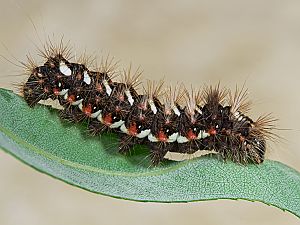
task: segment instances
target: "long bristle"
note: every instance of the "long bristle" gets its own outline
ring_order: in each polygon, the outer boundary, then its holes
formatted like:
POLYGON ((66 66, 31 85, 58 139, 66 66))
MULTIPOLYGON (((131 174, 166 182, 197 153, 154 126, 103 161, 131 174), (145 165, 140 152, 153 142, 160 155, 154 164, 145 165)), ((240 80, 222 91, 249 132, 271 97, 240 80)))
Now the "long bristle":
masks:
POLYGON ((119 75, 116 72, 118 67, 119 61, 115 60, 115 58, 110 56, 109 53, 106 57, 102 57, 101 60, 100 65, 98 65, 96 64, 95 68, 99 73, 103 73, 106 74, 112 79, 116 78, 119 75))
POLYGON ((72 48, 70 45, 70 41, 65 42, 63 36, 57 44, 54 42, 52 40, 49 36, 48 39, 45 43, 42 48, 37 47, 40 56, 41 56, 47 60, 51 57, 56 57, 54 56, 60 55, 64 57, 65 59, 70 60, 72 57, 71 51, 72 53, 72 48))
POLYGON ((188 115, 194 115, 195 111, 197 108, 202 102, 202 93, 201 89, 196 90, 195 88, 191 87, 190 90, 189 90, 185 88, 184 91, 184 96, 186 104, 186 111, 188 115))
POLYGON ((165 92, 163 91, 164 81, 162 78, 161 80, 157 81, 155 81, 147 80, 146 89, 144 86, 144 90, 149 99, 160 98, 165 92))
POLYGON ((271 114, 265 114, 267 115, 260 116, 254 123, 252 132, 255 134, 261 135, 267 139, 274 141, 278 140, 279 136, 272 131, 276 130, 276 122, 278 122, 278 119, 274 118, 271 114))
POLYGON ((167 92, 166 90, 165 96, 163 100, 163 102, 166 108, 168 109, 172 109, 177 106, 175 105, 181 105, 181 107, 184 103, 185 98, 184 97, 185 93, 185 89, 184 84, 179 84, 181 85, 172 86, 168 86, 170 87, 166 88, 167 92))
POLYGON ((121 82, 125 84, 127 89, 133 88, 136 89, 141 83, 141 76, 143 72, 139 66, 133 73, 132 68, 132 64, 130 64, 127 70, 123 70, 123 72, 121 76, 121 82))
POLYGON ((236 84, 235 92, 229 91, 229 106, 231 106, 231 113, 235 114, 236 112, 247 113, 251 108, 251 104, 252 104, 248 97, 248 89, 245 88, 245 83, 240 90, 236 84))
POLYGON ((96 61, 96 56, 89 54, 85 51, 84 52, 84 53, 79 56, 78 59, 75 59, 77 63, 81 64, 88 68, 92 67, 92 65, 94 65, 96 61))
POLYGON ((207 86, 205 86, 203 93, 203 97, 204 103, 210 105, 214 105, 223 104, 223 103, 225 99, 228 94, 228 90, 224 88, 221 89, 220 87, 220 83, 219 83, 215 86, 211 86, 213 85, 207 86))

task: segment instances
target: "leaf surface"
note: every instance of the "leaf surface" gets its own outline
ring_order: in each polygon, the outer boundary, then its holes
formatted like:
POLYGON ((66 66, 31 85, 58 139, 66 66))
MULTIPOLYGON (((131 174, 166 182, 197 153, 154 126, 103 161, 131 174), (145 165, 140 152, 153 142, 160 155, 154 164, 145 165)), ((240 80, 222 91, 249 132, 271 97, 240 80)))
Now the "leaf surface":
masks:
POLYGON ((98 137, 89 137, 86 132, 85 124, 67 124, 60 121, 57 110, 39 105, 33 109, 28 107, 22 98, 8 90, 0 89, 0 147, 20 160, 38 170, 70 184, 93 192, 118 198, 139 201, 162 202, 184 202, 223 199, 242 199, 250 201, 257 201, 286 210, 300 217, 300 173, 289 167, 279 162, 267 160, 262 165, 253 165, 243 166, 230 162, 224 162, 211 155, 206 156, 182 162, 170 162, 158 167, 149 167, 149 158, 147 158, 147 149, 142 146, 135 147, 133 155, 123 156, 117 153, 117 139, 115 135, 109 134, 98 137))

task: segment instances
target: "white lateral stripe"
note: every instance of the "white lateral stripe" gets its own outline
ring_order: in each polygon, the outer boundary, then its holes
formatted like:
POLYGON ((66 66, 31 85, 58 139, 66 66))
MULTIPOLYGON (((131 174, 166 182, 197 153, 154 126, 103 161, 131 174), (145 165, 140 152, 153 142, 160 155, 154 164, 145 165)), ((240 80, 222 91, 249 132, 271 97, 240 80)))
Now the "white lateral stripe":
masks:
POLYGON ((72 75, 72 71, 71 70, 65 63, 61 61, 59 67, 60 72, 66 76, 68 76, 72 75))
POLYGON ((108 96, 110 96, 112 92, 112 90, 107 81, 108 80, 103 80, 103 85, 104 85, 106 89, 106 94, 107 92, 108 96))
POLYGON ((158 142, 158 139, 150 133, 148 136, 148 140, 151 142, 158 142))
POLYGON ((87 71, 84 71, 83 75, 84 73, 84 77, 83 81, 87 84, 89 85, 91 83, 91 79, 90 76, 89 76, 87 71))
POLYGON ((104 123, 102 116, 102 115, 101 111, 100 113, 97 117, 97 120, 101 122, 102 123, 104 123))
POLYGON ((205 132, 204 129, 202 132, 201 130, 202 138, 203 139, 207 137, 211 135, 210 134, 205 132))
POLYGON ((202 135, 203 131, 201 129, 200 132, 198 134, 197 139, 196 137, 197 140, 202 139, 202 135))
POLYGON ((66 92, 64 96, 64 99, 67 100, 68 96, 68 92, 66 92))
POLYGON ((174 133, 171 135, 169 137, 167 141, 167 142, 171 143, 176 141, 178 137, 178 136, 179 135, 177 131, 176 133, 174 133))
POLYGON ((210 136, 210 134, 205 132, 205 130, 201 130, 198 135, 197 138, 197 140, 206 138, 206 137, 210 136))
POLYGON ((83 104, 81 102, 78 106, 78 107, 82 112, 83 106, 83 104))
POLYGON ((74 106, 78 105, 83 102, 83 99, 80 99, 80 100, 73 102, 72 105, 74 106))
POLYGON ((68 92, 69 89, 61 89, 63 90, 59 92, 59 95, 63 96, 64 95, 68 92))
POLYGON ((96 111, 98 112, 92 113, 90 117, 93 118, 99 117, 97 116, 103 111, 101 110, 96 111))
POLYGON ((121 126, 123 124, 124 124, 125 121, 121 120, 119 121, 118 121, 114 123, 113 123, 108 127, 113 128, 117 128, 121 126))
POLYGON ((128 130, 125 125, 125 123, 121 125, 123 126, 120 127, 120 130, 124 133, 128 134, 128 130))
POLYGON ((140 132, 140 133, 135 136, 139 138, 144 138, 150 134, 151 130, 149 129, 147 129, 140 132))
POLYGON ((129 90, 125 90, 125 94, 127 97, 130 104, 131 105, 133 105, 134 101, 134 99, 133 99, 131 94, 129 90))
POLYGON ((186 137, 179 135, 177 138, 177 142, 180 143, 184 143, 189 142, 189 141, 186 137))

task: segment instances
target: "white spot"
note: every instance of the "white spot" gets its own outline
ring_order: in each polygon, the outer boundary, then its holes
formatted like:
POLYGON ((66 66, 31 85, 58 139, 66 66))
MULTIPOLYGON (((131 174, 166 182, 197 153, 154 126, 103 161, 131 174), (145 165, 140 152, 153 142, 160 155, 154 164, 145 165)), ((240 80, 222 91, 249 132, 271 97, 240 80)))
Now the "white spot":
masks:
POLYGON ((158 142, 158 139, 150 133, 148 136, 148 140, 151 142, 158 142))
POLYGON ((201 132, 201 138, 203 139, 209 136, 210 136, 210 134, 205 132, 204 130, 201 130, 200 134, 201 132))
POLYGON ((240 114, 238 111, 233 114, 235 118, 238 118, 240 114))
POLYGON ((174 133, 171 135, 169 137, 167 141, 167 142, 172 143, 170 142, 175 142, 177 139, 179 134, 178 133, 177 131, 176 133, 174 133))
POLYGON ((68 92, 66 92, 64 96, 64 99, 67 100, 68 96, 68 92))
POLYGON ((139 138, 144 138, 150 134, 151 130, 149 129, 147 129, 140 132, 140 133, 135 136, 139 138))
POLYGON ((195 109, 198 113, 202 115, 202 112, 200 108, 196 106, 195 109))
POLYGON ((97 120, 104 124, 103 118, 102 117, 102 113, 100 112, 101 113, 97 116, 97 120))
POLYGON ((130 104, 131 105, 133 105, 134 101, 134 99, 133 99, 131 94, 129 90, 125 90, 125 94, 127 97, 130 104))
POLYGON ((103 85, 104 85, 106 89, 106 94, 107 92, 108 96, 110 96, 112 92, 112 90, 107 81, 108 80, 103 80, 103 85))
POLYGON ((78 106, 78 107, 82 112, 83 108, 83 104, 81 102, 78 106))
POLYGON ((186 137, 179 135, 177 138, 177 142, 180 143, 184 143, 189 142, 189 141, 186 137))
POLYGON ((118 121, 114 123, 113 123, 108 127, 113 128, 117 128, 121 126, 123 124, 124 124, 125 121, 121 120, 119 121, 118 121))
POLYGON ((89 85, 91 83, 91 79, 87 71, 84 71, 83 75, 84 73, 84 77, 83 81, 87 84, 89 85))
POLYGON ((67 94, 68 90, 69 89, 61 89, 63 90, 59 92, 59 96, 60 94, 61 96, 67 94))
POLYGON ((90 117, 93 118, 99 117, 97 116, 103 111, 101 110, 96 111, 98 112, 92 113, 90 117))
POLYGON ((125 125, 126 124, 122 124, 122 127, 121 125, 120 130, 124 133, 128 134, 128 130, 125 125))
POLYGON ((197 140, 202 139, 203 135, 203 131, 201 130, 198 134, 197 139, 196 137, 197 140))
POLYGON ((174 113, 178 116, 180 116, 180 112, 178 108, 176 106, 174 107, 173 108, 174 113))
POLYGON ((78 100, 72 103, 70 103, 74 106, 78 105, 83 102, 83 99, 79 99, 81 100, 78 100))
POLYGON ((62 85, 60 81, 58 84, 58 87, 61 87, 62 85))
POLYGON ((154 114, 158 113, 157 112, 157 108, 154 103, 153 100, 149 100, 149 104, 151 109, 154 114))
POLYGON ((60 72, 66 76, 68 76, 72 75, 72 72, 70 68, 62 61, 61 60, 59 67, 60 72))

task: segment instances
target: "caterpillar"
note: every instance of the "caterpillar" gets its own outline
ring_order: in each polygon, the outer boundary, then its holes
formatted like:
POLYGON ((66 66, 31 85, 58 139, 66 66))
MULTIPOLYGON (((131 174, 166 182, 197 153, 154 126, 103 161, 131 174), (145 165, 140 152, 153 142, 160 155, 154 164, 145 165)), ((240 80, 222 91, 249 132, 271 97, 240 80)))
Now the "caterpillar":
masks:
POLYGON ((233 91, 220 87, 221 84, 206 86, 200 90, 193 89, 189 90, 181 84, 174 87, 170 86, 164 87, 164 81, 147 81, 141 91, 137 89, 141 86, 140 78, 142 73, 139 69, 133 71, 131 67, 117 74, 114 69, 115 65, 112 59, 106 58, 97 69, 88 69, 88 58, 83 58, 77 62, 71 62, 71 49, 61 41, 58 45, 48 42, 38 51, 44 60, 44 65, 38 65, 28 56, 28 63, 23 63, 29 76, 28 80, 21 85, 21 93, 28 105, 33 108, 40 100, 56 99, 63 108, 60 112, 60 117, 65 120, 76 123, 86 121, 90 135, 99 135, 104 132, 113 131, 119 136, 119 146, 118 151, 122 154, 128 154, 134 145, 143 144, 148 146, 152 165, 158 165, 163 161, 167 152, 172 152, 192 154, 199 150, 208 150, 216 153, 223 159, 242 164, 254 163, 259 164, 264 161, 266 149, 266 140, 272 139, 275 119, 268 114, 260 117, 255 121, 246 115, 250 109, 251 103, 248 98, 247 90, 244 86, 233 91), (118 76, 120 77, 118 81, 114 79, 118 76))

